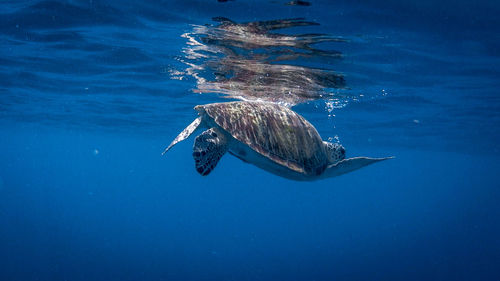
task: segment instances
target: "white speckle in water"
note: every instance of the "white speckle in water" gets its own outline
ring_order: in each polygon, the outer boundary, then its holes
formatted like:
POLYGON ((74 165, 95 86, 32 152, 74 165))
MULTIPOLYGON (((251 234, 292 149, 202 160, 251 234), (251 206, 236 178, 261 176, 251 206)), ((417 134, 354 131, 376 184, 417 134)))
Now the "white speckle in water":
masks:
POLYGON ((333 136, 335 137, 328 137, 328 139, 326 139, 330 142, 335 143, 340 143, 340 139, 338 135, 333 136))
POLYGON ((86 90, 89 90, 89 88, 87 87, 83 88, 86 90))
POLYGON ((419 121, 421 120, 415 119, 413 121, 415 124, 419 124, 421 122, 419 121))
POLYGON ((99 154, 99 150, 98 149, 94 149, 94 152, 93 150, 94 155, 98 156, 97 155, 99 154))

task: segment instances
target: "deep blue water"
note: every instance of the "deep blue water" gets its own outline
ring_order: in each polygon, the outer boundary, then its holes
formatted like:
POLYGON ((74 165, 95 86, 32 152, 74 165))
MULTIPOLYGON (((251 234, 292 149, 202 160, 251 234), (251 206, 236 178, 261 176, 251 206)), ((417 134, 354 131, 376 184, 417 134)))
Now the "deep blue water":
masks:
POLYGON ((0 1, 0 280, 500 280, 500 157, 500 5, 495 1, 308 1, 309 6, 285 5, 288 1, 87 1, 0 1), (196 116, 193 105, 227 101, 224 96, 285 93, 290 92, 324 96, 299 101, 293 108, 314 124, 324 139, 336 138, 346 147, 348 156, 397 157, 339 177, 313 182, 297 182, 280 178, 226 154, 211 175, 202 178, 194 169, 191 154, 193 138, 181 143, 163 157, 161 151, 196 116), (272 34, 291 35, 293 47, 260 45, 250 38, 243 47, 231 32, 222 30, 214 17, 224 17, 236 23, 302 18, 306 25, 272 30, 272 34), (276 67, 275 82, 259 84, 270 69, 262 68, 253 77, 237 67, 276 67), (345 78, 345 87, 328 79, 337 74, 345 78), (298 73, 293 79, 283 74, 284 66, 298 73), (272 86, 261 93, 248 86, 272 86), (314 41, 310 45, 299 43, 307 37, 314 41))

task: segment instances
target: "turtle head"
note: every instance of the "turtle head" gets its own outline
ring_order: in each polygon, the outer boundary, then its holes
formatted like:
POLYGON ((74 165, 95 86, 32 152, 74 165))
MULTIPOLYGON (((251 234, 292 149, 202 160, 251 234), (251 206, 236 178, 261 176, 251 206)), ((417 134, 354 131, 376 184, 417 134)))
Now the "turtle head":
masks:
POLYGON ((336 163, 341 160, 345 159, 345 149, 341 144, 337 143, 333 143, 324 141, 325 148, 329 163, 332 164, 336 163))

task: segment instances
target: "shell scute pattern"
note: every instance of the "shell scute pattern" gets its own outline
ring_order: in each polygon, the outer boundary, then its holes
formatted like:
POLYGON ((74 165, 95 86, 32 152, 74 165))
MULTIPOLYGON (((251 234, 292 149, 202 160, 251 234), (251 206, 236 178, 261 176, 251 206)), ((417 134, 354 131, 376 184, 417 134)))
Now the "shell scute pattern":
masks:
POLYGON ((243 103, 231 102, 204 106, 205 112, 222 128, 239 141, 247 145, 260 154, 279 164, 301 173, 319 175, 326 169, 328 162, 320 136, 314 127, 302 117, 293 111, 274 104, 255 102, 243 103))

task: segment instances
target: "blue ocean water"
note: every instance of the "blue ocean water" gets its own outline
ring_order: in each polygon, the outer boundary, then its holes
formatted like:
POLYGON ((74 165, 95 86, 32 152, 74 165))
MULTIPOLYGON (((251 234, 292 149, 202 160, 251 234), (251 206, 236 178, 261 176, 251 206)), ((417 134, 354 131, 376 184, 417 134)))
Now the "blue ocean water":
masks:
POLYGON ((500 5, 495 1, 286 1, 213 1, 95 1, 1 1, 0 25, 0 280, 500 280, 500 186, 498 178, 500 149, 500 5), (160 154, 175 136, 196 117, 194 105, 259 96, 264 99, 277 92, 297 105, 292 108, 314 124, 324 139, 339 140, 346 148, 348 156, 397 157, 339 177, 311 182, 297 182, 279 178, 227 154, 211 174, 203 178, 195 171, 191 152, 193 138, 179 144, 164 157, 160 154), (282 26, 297 21, 296 26, 282 26))

